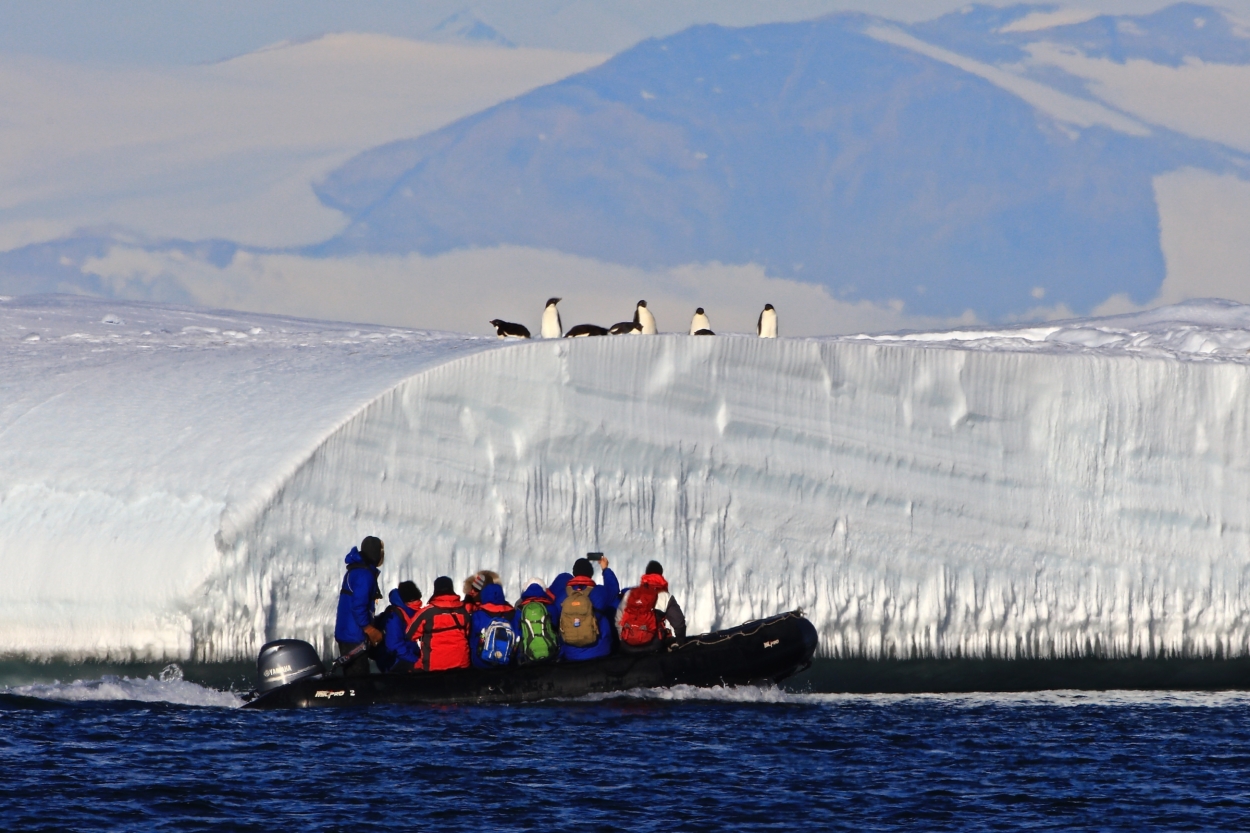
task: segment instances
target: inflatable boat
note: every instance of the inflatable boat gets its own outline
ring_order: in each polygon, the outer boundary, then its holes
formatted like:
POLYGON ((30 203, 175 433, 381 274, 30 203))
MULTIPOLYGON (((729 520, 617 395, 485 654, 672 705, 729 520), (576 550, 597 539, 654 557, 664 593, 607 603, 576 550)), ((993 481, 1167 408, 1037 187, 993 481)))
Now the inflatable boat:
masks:
POLYGON ((777 683, 809 667, 818 642, 815 627, 797 610, 726 630, 700 635, 646 654, 616 653, 597 660, 512 666, 495 669, 459 669, 450 671, 368 675, 348 678, 327 674, 311 644, 286 639, 264 645, 258 660, 258 694, 244 708, 263 709, 357 706, 376 704, 417 704, 426 705, 516 703, 679 685, 702 687, 777 683))

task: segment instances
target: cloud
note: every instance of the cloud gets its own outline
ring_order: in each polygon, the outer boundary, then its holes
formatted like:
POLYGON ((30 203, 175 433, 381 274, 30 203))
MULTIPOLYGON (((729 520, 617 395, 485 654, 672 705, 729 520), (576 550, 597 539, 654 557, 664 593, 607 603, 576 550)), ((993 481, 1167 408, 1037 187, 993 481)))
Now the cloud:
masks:
POLYGON ((338 34, 303 43, 282 45, 214 64, 172 68, 90 67, 25 57, 0 57, 0 246, 37 242, 40 227, 57 237, 67 228, 114 225, 154 238, 225 238, 253 246, 291 246, 318 242, 342 229, 346 218, 316 201, 310 184, 361 151, 392 141, 420 135, 510 98, 600 63, 606 55, 425 43, 380 35, 338 34))
POLYGON ((524 324, 536 332, 545 298, 560 295, 564 324, 597 323, 606 326, 631 318, 636 300, 646 299, 663 331, 685 331, 696 306, 706 307, 714 329, 726 332, 753 332, 757 316, 766 302, 778 308, 784 335, 813 335, 939 327, 976 321, 970 313, 956 320, 908 315, 900 301, 883 307, 866 302, 848 303, 832 298, 823 287, 769 276, 757 265, 696 264, 651 271, 552 251, 512 246, 457 251, 433 257, 362 255, 340 258, 311 258, 290 254, 260 254, 241 250, 223 267, 183 250, 154 251, 118 243, 104 257, 87 259, 81 267, 84 274, 97 277, 115 298, 191 299, 202 305, 250 311, 478 333, 494 333, 487 321, 496 317, 524 324))
POLYGON ((1250 303, 1250 183, 1231 174, 1220 175, 1197 169, 1187 168, 1156 177, 1154 183, 1161 224, 1161 243, 1166 265, 1166 276, 1155 303, 1172 303, 1189 298, 1214 297, 1250 303))

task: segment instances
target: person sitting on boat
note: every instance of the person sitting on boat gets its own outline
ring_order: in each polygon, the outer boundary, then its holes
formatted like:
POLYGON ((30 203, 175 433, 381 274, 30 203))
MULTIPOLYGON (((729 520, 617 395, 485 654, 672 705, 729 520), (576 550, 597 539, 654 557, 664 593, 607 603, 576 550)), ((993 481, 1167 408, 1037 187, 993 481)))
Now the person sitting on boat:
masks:
POLYGON ((336 617, 335 636, 340 656, 345 657, 365 645, 366 650, 358 652, 354 658, 343 665, 344 676, 361 676, 369 674, 369 650, 383 641, 383 633, 374 625, 375 603, 383 597, 377 581, 384 558, 384 543, 376 536, 366 536, 358 549, 354 546, 345 558, 346 570, 341 588, 336 617))
POLYGON ((675 598, 671 594, 660 563, 652 559, 647 565, 638 585, 625 591, 618 606, 615 623, 622 650, 626 652, 644 652, 656 650, 666 641, 685 638, 686 631, 684 614, 675 598))
POLYGON ((558 627, 559 615, 554 596, 538 578, 528 581, 516 606, 513 625, 518 636, 517 661, 521 664, 550 661, 558 658, 559 650, 558 627))
POLYGON ((481 600, 481 592, 485 586, 492 584, 500 584, 500 578, 497 572, 488 570, 481 570, 465 579, 462 586, 464 603, 471 612, 481 600))
POLYGON ((469 640, 471 665, 480 668, 504 666, 511 664, 516 655, 517 633, 513 628, 512 621, 515 611, 512 605, 507 603, 502 586, 493 582, 483 586, 480 591, 478 603, 471 614, 469 640))
POLYGON ((603 581, 603 585, 595 585, 592 562, 587 558, 578 558, 574 565, 572 575, 562 572, 550 585, 556 601, 561 642, 560 659, 571 661, 589 660, 609 655, 613 647, 613 619, 620 592, 618 580, 602 553, 588 553, 598 557, 603 581))
POLYGON ((469 614, 459 596, 454 593, 454 583, 450 577, 440 576, 435 580, 432 597, 414 621, 408 637, 419 644, 420 655, 419 668, 426 671, 436 671, 469 667, 470 657, 468 634, 469 614))
POLYGON ((423 607, 421 590, 411 581, 404 581, 389 593, 390 605, 385 612, 384 644, 388 662, 386 668, 379 663, 380 670, 394 672, 409 672, 415 669, 420 659, 420 650, 417 643, 407 637, 423 607))

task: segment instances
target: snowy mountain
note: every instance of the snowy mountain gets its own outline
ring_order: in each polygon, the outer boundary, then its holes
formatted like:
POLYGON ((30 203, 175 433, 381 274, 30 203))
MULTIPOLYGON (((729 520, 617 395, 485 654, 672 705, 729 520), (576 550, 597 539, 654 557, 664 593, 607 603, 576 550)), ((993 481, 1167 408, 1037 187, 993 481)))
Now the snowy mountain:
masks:
POLYGON ((1088 56, 1162 58, 1171 67, 1183 57, 1245 58, 1247 42, 1219 11, 1185 5, 1140 18, 1099 18, 1061 27, 1021 26, 1039 12, 1031 6, 1005 10, 980 7, 909 28, 861 15, 739 29, 705 26, 641 44, 602 65, 422 137, 368 151, 317 186, 322 201, 354 218, 350 228, 315 253, 438 251, 505 244, 550 248, 617 263, 651 266, 713 261, 762 263, 770 274, 823 284, 835 297, 878 302, 903 299, 911 310, 954 316, 968 308, 992 320, 1045 302, 1088 311, 1115 294, 1143 304, 1158 295, 1166 270, 1155 189, 1158 176, 1185 168, 1238 177, 1250 160, 1238 147, 1188 135, 1099 103, 1076 76, 1011 68, 1041 36, 1064 49, 1089 48, 1088 56), (1200 12, 1211 25, 1194 28, 1200 12))
POLYGON ((0 568, 0 652, 8 655, 249 659, 267 637, 300 637, 328 647, 344 552, 367 533, 387 541, 384 585, 494 567, 512 594, 529 575, 553 575, 587 550, 605 550, 626 580, 658 557, 698 630, 802 605, 821 631, 824 655, 1250 655, 1250 399, 1250 307, 1209 301, 1137 315, 1025 327, 820 339, 630 337, 516 344, 394 329, 57 297, 0 300, 0 568))
POLYGON ((515 44, 506 38, 493 27, 481 20, 470 9, 464 9, 444 19, 434 26, 423 36, 423 40, 438 42, 467 43, 482 44, 500 47, 514 48, 515 44))
MULTIPOLYGON (((582 320, 611 324, 641 296, 679 307, 715 308, 721 329, 748 331, 763 303, 784 303, 790 335, 931 327, 960 320, 1029 320, 1118 311, 1206 296, 1250 301, 1243 265, 1250 259, 1250 68, 1245 25, 1218 9, 1183 3, 1146 15, 1100 15, 1052 6, 973 7, 911 26, 863 14, 741 28, 702 26, 641 43, 604 64, 591 56, 336 34, 166 76, 146 71, 107 72, 0 60, 0 93, 6 104, 0 203, 0 291, 12 294, 63 291, 487 333, 492 317, 522 320, 547 296, 564 295, 582 320)), ((476 30, 470 11, 447 21, 448 37, 476 30)))

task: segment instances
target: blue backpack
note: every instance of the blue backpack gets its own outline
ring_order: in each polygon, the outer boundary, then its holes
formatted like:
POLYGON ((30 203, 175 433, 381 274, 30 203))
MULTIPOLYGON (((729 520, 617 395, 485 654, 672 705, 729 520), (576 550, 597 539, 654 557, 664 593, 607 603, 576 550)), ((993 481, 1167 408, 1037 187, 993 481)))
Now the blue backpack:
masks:
POLYGON ((517 643, 517 636, 510 623, 502 618, 496 618, 480 633, 477 647, 478 657, 482 662, 493 665, 507 665, 511 662, 517 643))

